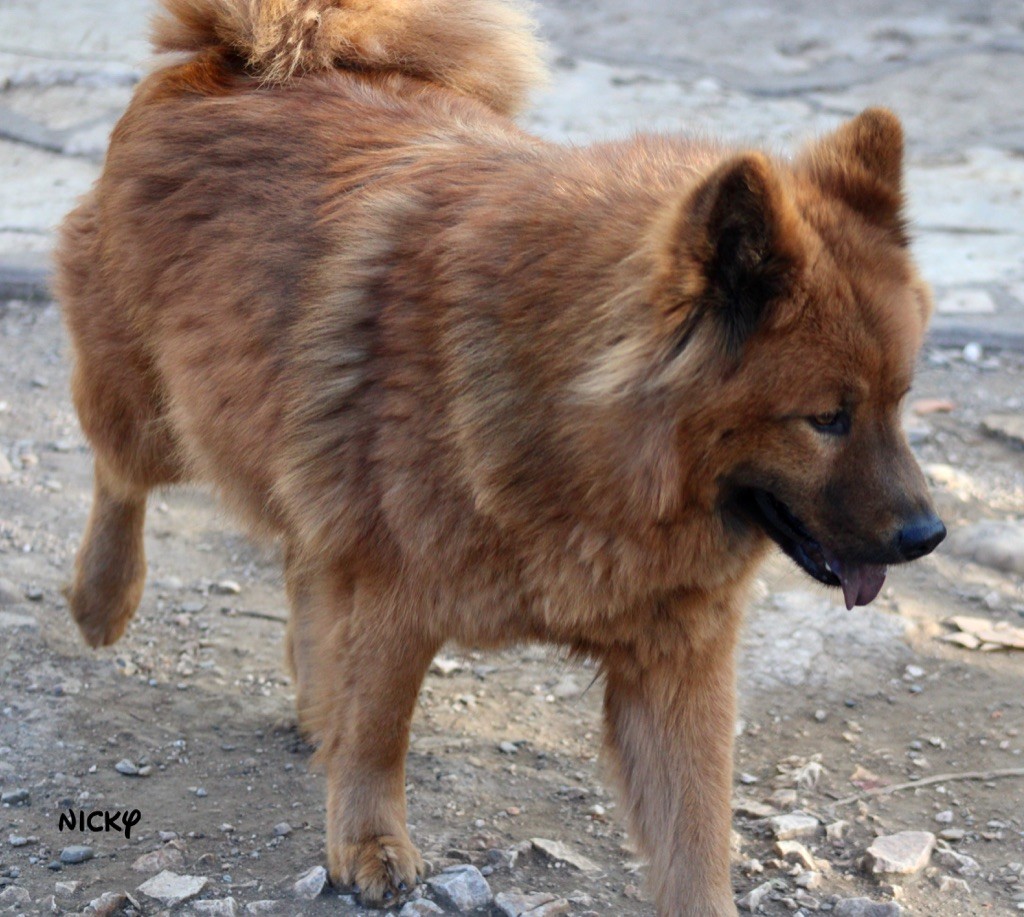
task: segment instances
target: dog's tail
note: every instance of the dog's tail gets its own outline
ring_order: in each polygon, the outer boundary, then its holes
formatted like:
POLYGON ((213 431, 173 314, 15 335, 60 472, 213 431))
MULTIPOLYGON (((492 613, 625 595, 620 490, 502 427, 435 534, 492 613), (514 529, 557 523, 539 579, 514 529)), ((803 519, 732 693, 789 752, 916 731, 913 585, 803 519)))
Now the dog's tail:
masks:
POLYGON ((243 59, 252 73, 265 83, 285 83, 305 73, 337 68, 399 72, 444 85, 459 92, 476 97, 502 113, 511 114, 521 108, 529 91, 544 81, 545 71, 533 21, 516 0, 161 0, 165 10, 154 22, 153 43, 158 51, 200 52, 220 48, 243 59))

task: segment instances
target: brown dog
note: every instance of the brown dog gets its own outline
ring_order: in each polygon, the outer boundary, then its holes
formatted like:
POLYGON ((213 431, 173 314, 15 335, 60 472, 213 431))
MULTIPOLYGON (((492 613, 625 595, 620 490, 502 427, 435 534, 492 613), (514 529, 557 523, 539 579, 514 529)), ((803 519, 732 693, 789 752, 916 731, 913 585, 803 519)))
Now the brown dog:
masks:
POLYGON ((570 150, 524 135, 509 118, 542 74, 529 22, 501 0, 168 0, 155 45, 186 53, 145 79, 114 133, 102 179, 62 228, 58 285, 75 348, 74 400, 96 455, 96 498, 70 594, 72 613, 90 645, 112 644, 122 634, 142 595, 144 502, 150 488, 187 480, 208 480, 254 528, 283 538, 292 615, 288 642, 302 725, 318 739, 328 776, 328 859, 333 880, 357 884, 365 902, 386 902, 416 882, 423 864, 406 831, 404 777, 409 722, 421 680, 435 651, 449 638, 480 646, 544 639, 598 660, 605 677, 607 744, 637 840, 651 860, 650 879, 660 914, 733 915, 728 866, 734 657, 745 589, 772 539, 817 581, 842 587, 849 606, 873 600, 888 564, 927 554, 944 536, 898 422, 931 305, 910 259, 901 214, 902 134, 893 114, 871 109, 789 161, 665 136, 570 150))

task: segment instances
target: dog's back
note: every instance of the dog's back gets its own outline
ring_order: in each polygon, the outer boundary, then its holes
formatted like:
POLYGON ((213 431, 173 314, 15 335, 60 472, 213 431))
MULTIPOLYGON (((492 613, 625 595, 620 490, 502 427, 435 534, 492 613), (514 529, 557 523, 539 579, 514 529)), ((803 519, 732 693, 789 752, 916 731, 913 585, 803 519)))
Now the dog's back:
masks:
MULTIPOLYGON (((75 400, 85 432, 113 470, 145 487, 197 476, 217 482, 231 504, 257 528, 277 528, 282 520, 273 484, 282 422, 284 348, 325 251, 337 247, 336 230, 357 191, 429 169, 433 153, 465 145, 463 163, 470 163, 477 129, 520 144, 506 117, 544 75, 530 22, 516 7, 497 0, 383 0, 354 4, 331 0, 168 0, 153 33, 157 50, 185 54, 146 78, 114 132, 103 174, 95 189, 63 225, 57 259, 56 286, 76 350, 75 400)), ((369 245, 369 224, 359 232, 369 245)))

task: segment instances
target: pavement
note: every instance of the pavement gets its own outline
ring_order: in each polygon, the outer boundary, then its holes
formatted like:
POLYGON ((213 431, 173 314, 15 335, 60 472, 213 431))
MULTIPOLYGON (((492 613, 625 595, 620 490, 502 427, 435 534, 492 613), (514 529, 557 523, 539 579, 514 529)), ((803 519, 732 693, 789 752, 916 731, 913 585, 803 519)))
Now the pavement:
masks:
MULTIPOLYGON (((641 5, 618 0, 545 0, 536 7, 542 31, 552 46, 552 82, 525 120, 528 127, 556 141, 585 142, 646 130, 697 132, 786 151, 869 105, 890 105, 905 121, 908 139, 908 196, 917 257, 937 296, 932 342, 960 347, 974 340, 985 347, 1024 351, 1024 7, 1016 0, 837 0, 827 5, 811 0, 719 4, 716 0, 647 0, 641 5)), ((146 35, 152 0, 88 0, 64 7, 56 24, 52 8, 35 0, 5 0, 0 15, 0 298, 47 299, 48 259, 55 225, 98 175, 109 132, 151 60, 146 35)))

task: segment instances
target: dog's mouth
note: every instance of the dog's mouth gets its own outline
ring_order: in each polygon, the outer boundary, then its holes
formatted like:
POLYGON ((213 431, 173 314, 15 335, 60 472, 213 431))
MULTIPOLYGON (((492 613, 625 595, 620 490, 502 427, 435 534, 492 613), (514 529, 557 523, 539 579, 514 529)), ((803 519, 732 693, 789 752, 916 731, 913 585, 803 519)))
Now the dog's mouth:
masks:
POLYGON ((840 559, 835 553, 815 539, 806 526, 784 503, 765 490, 754 487, 746 492, 742 501, 749 514, 792 560, 814 579, 826 585, 842 588, 847 609, 868 604, 876 598, 884 583, 887 569, 885 565, 854 562, 840 559))

